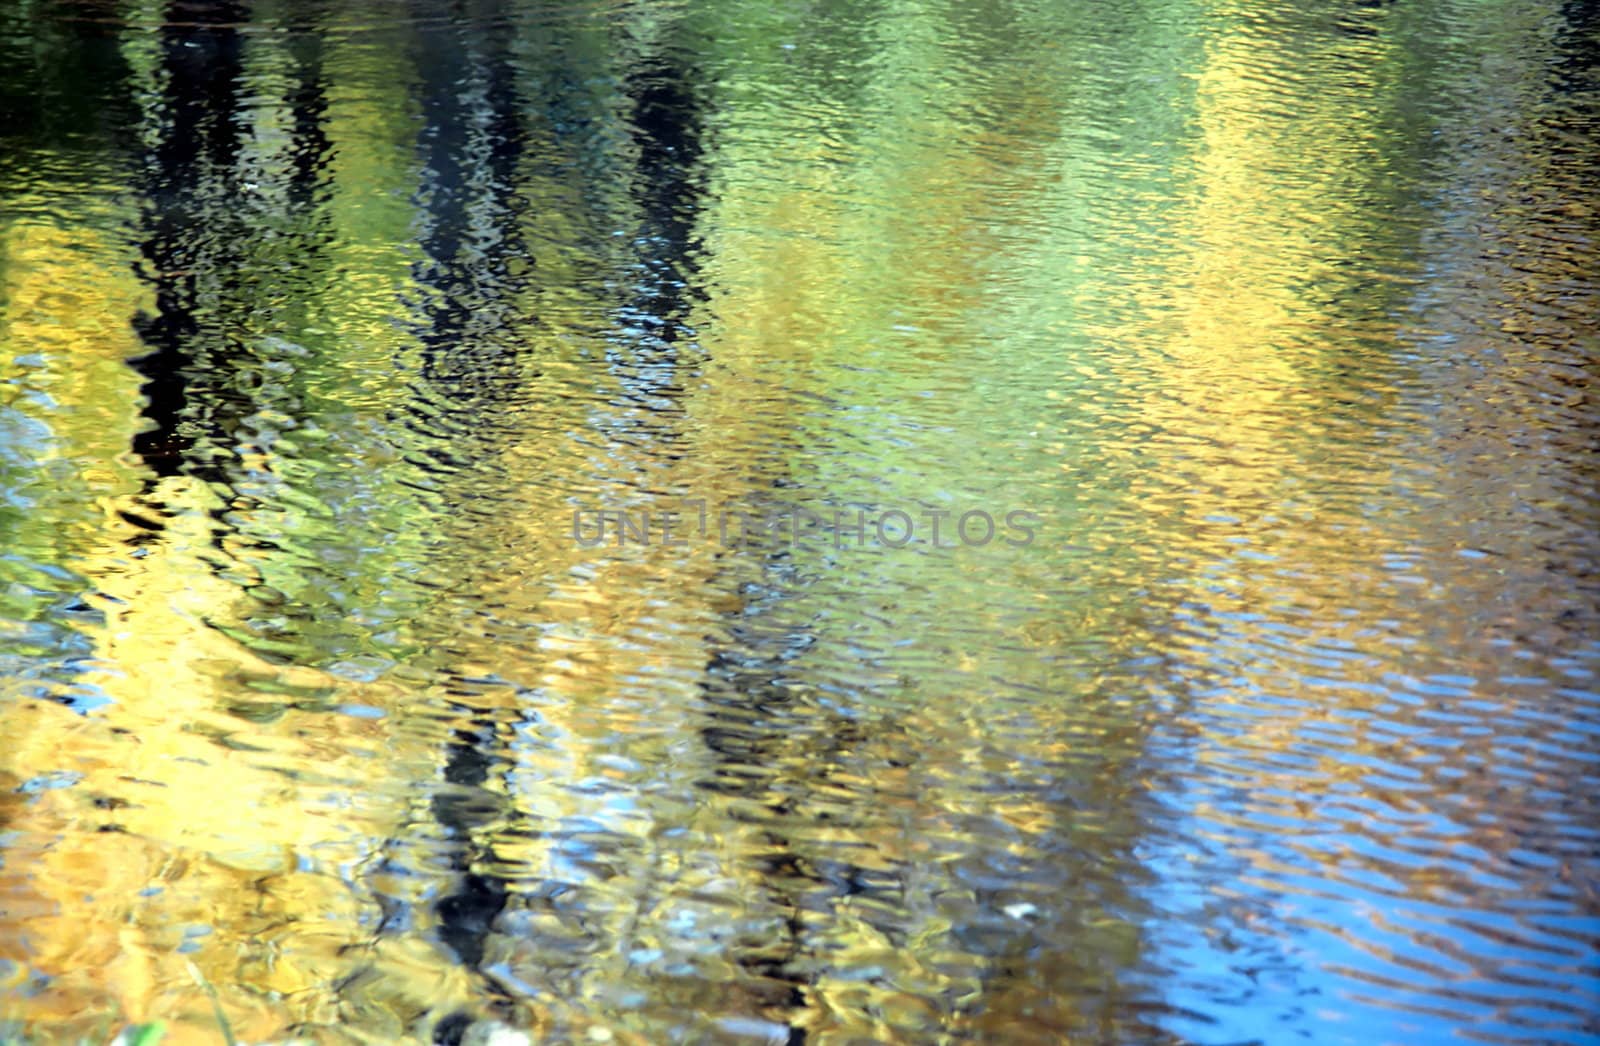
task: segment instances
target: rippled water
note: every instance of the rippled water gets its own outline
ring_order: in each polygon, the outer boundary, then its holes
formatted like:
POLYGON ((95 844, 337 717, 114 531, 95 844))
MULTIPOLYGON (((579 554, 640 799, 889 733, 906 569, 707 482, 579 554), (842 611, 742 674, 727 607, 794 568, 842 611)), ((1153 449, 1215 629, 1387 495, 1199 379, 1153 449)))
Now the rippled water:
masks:
POLYGON ((1600 528, 1594 376, 1600 356, 1600 29, 1594 4, 1521 0, 677 3, 15 1, 0 11, 0 1031, 60 1043, 159 1018, 171 1043, 220 1041, 451 1042, 509 1024, 544 1042, 1584 1042, 1600 1037, 1600 528))

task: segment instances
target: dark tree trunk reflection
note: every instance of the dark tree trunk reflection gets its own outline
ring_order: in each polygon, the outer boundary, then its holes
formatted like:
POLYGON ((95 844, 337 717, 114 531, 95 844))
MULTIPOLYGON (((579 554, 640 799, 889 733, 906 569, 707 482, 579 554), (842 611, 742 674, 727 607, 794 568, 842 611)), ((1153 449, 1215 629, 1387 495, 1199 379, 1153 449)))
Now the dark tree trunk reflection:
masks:
POLYGON ((239 188, 233 166, 241 143, 238 114, 242 43, 239 27, 248 15, 244 5, 221 1, 214 4, 173 3, 162 31, 164 88, 160 142, 148 160, 147 203, 148 235, 142 247, 147 277, 156 289, 156 313, 139 319, 138 331, 152 351, 132 364, 147 379, 143 389, 148 401, 144 412, 151 425, 135 437, 134 449, 159 478, 179 474, 204 422, 188 417, 202 360, 201 333, 214 331, 214 317, 205 316, 203 279, 234 279, 240 258, 238 236, 220 234, 215 222, 230 211, 239 188))

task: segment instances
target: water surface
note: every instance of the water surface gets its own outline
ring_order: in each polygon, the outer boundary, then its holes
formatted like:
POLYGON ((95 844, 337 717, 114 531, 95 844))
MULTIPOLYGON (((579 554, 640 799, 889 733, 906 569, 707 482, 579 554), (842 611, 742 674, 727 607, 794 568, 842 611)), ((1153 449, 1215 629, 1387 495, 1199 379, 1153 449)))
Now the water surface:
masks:
POLYGON ((241 1041, 455 1042, 473 1022, 502 1021, 547 1042, 1588 1042, 1600 1035, 1600 527, 1594 375, 1600 358, 1600 33, 1592 4, 1521 0, 754 3, 17 2, 0 11, 0 1022, 37 1042, 75 1042, 131 1021, 164 1020, 171 1043, 218 1041, 216 1006, 241 1041))

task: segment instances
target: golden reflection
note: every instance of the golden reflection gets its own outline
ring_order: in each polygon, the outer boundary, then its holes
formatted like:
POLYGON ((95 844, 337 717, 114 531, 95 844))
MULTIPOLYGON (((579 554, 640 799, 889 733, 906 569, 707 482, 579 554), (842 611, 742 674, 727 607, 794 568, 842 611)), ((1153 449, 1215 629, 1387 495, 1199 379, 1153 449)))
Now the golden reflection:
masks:
MULTIPOLYGON (((1192 247, 1169 256, 1167 292, 1142 303, 1170 332, 1127 379, 1148 392, 1140 412, 1161 435, 1142 494, 1187 522, 1190 539, 1170 552, 1189 576, 1168 598, 1183 626, 1169 641, 1204 712, 1198 756, 1251 798, 1241 808, 1198 805, 1208 822, 1244 828, 1267 816, 1309 821, 1308 802, 1324 803, 1323 816, 1391 819, 1368 838, 1335 847, 1287 842, 1301 865, 1286 866, 1279 850, 1242 853, 1270 881, 1290 876, 1324 898, 1361 867, 1402 898, 1453 903, 1478 891, 1458 854, 1514 848, 1517 836, 1494 822, 1466 826, 1419 863, 1405 841, 1386 839, 1427 805, 1422 796, 1451 793, 1471 807, 1493 804, 1475 770, 1505 759, 1492 736, 1453 726, 1458 701, 1510 717, 1513 708, 1494 680, 1503 656, 1474 632, 1508 585, 1528 588, 1515 603, 1521 614, 1558 594, 1549 577, 1513 580, 1491 567, 1529 535, 1510 522, 1517 499, 1533 497, 1544 476, 1502 466, 1519 451, 1503 444, 1506 411, 1533 406, 1515 366, 1472 372, 1434 416, 1430 439, 1414 449, 1417 458, 1494 464, 1444 469, 1439 483, 1454 494, 1406 501, 1415 461, 1345 453, 1347 427, 1388 424, 1406 373, 1396 366, 1329 411, 1327 376, 1360 335, 1399 357, 1438 326, 1455 334, 1451 358, 1505 343, 1505 331, 1539 329, 1538 301, 1560 293, 1537 286, 1540 277, 1492 264, 1482 253, 1483 230, 1496 220, 1537 222, 1550 216, 1514 215, 1512 169, 1530 186, 1556 177, 1496 146, 1471 151, 1483 170, 1459 172, 1478 217, 1450 220, 1455 236, 1393 220, 1382 188, 1417 157, 1376 151, 1382 124, 1401 103, 1383 75, 1353 87, 1336 51, 1323 62, 1292 69, 1270 43, 1277 28, 1253 25, 1230 6, 1222 15, 1236 26, 1213 40, 1198 80, 1193 194, 1176 240, 1192 247), (1456 286, 1449 309, 1410 314, 1419 327, 1363 315, 1364 302, 1341 299, 1331 262, 1359 254, 1374 260, 1427 250, 1426 269, 1456 286), (1466 489, 1487 473, 1503 486, 1507 525, 1490 530, 1460 515, 1461 504, 1483 504, 1484 488, 1466 489), (1369 238, 1388 221, 1396 250, 1373 251, 1369 238), (1390 626, 1397 617, 1420 642, 1395 643, 1390 626), (1492 315, 1459 312, 1466 301, 1495 303, 1492 315), (1500 550, 1485 564, 1477 544, 1500 550)), ((1536 83, 1525 25, 1507 24, 1498 45, 1529 64, 1507 73, 1507 85, 1536 83)), ((1489 94, 1473 130, 1498 142, 1515 105, 1489 94)), ((1401 60, 1394 34, 1365 43, 1364 70, 1401 60)), ((1410 281, 1400 279, 1393 300, 1408 304, 1410 281)), ((1553 352, 1529 339, 1528 357, 1553 352)))
POLYGON ((49 978, 47 989, 10 997, 0 1018, 38 1024, 65 1038, 102 1034, 109 1022, 165 1019, 170 1043, 213 1043, 219 1037, 210 984, 235 1035, 261 1042, 297 1022, 337 1024, 340 1013, 386 995, 441 1004, 468 996, 464 978, 433 958, 420 980, 335 991, 350 973, 369 965, 376 905, 352 882, 379 843, 401 831, 410 808, 393 789, 361 790, 377 758, 401 780, 432 774, 431 752, 408 750, 389 731, 402 693, 391 686, 354 684, 313 669, 267 662, 226 636, 250 601, 222 570, 253 577, 251 564, 221 556, 215 516, 224 506, 215 490, 192 478, 173 478, 151 487, 128 450, 139 427, 140 376, 126 361, 149 350, 136 336, 130 320, 154 306, 126 253, 87 228, 16 224, 5 232, 5 344, 16 349, 3 371, 39 397, 52 439, 37 466, 51 470, 54 506, 38 503, 24 527, 72 524, 63 534, 29 533, 25 547, 46 548, 89 586, 88 603, 104 617, 77 685, 109 702, 88 716, 43 698, 13 700, 0 707, 0 731, 7 737, 0 777, 30 794, 10 804, 0 955, 19 964, 21 979, 49 978), (375 708, 384 718, 298 711, 295 696, 310 706, 375 708), (268 709, 272 719, 258 722, 230 709, 268 709))
MULTIPOLYGON (((8 771, 22 781, 65 772, 74 776, 73 787, 41 791, 10 824, 30 849, 27 880, 11 884, 37 914, 5 937, 24 946, 11 957, 53 980, 48 994, 29 1000, 30 1017, 87 1032, 91 1015, 120 1014, 129 1020, 176 1019, 173 1042, 211 1042, 218 1034, 209 999, 187 968, 192 961, 219 991, 230 1022, 239 1035, 262 1040, 291 1020, 310 1020, 334 1006, 330 988, 350 962, 342 950, 362 942, 373 912, 345 880, 404 811, 369 807, 370 798, 352 794, 378 752, 394 753, 382 721, 351 717, 338 723, 338 737, 321 736, 327 719, 288 712, 272 726, 256 727, 223 709, 271 689, 384 708, 394 694, 342 684, 318 672, 263 663, 212 627, 231 618, 239 589, 219 579, 211 563, 204 488, 173 482, 158 493, 170 511, 160 543, 141 545, 141 558, 107 555, 78 565, 97 585, 95 601, 107 619, 85 680, 113 702, 89 717, 47 701, 18 702, 7 715, 8 771)), ((132 527, 107 522, 107 536, 129 537, 132 527)))

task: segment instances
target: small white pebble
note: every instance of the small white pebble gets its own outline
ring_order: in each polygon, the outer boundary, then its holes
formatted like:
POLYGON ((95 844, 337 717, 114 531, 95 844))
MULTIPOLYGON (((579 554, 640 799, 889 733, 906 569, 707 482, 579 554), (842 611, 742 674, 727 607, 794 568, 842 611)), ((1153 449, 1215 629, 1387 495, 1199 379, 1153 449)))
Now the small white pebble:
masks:
POLYGON ((481 1022, 470 1025, 462 1039, 463 1046, 533 1046, 531 1037, 526 1033, 498 1022, 481 1022))

